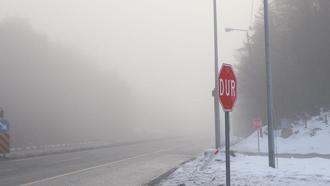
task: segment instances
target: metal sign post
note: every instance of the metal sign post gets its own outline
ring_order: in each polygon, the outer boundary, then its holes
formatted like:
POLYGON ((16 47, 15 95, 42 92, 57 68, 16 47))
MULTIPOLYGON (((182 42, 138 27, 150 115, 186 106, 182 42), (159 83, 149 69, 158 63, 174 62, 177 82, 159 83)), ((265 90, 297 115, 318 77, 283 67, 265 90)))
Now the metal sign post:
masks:
POLYGON ((257 131, 257 136, 258 148, 258 152, 260 152, 260 138, 262 134, 262 123, 261 119, 255 119, 253 122, 253 126, 257 131))
POLYGON ((260 130, 258 128, 257 133, 258 138, 257 136, 258 140, 258 152, 260 152, 260 141, 259 136, 260 130))
POLYGON ((220 102, 225 112, 225 134, 226 166, 226 186, 230 186, 230 116, 229 112, 231 112, 233 108, 237 98, 237 81, 231 65, 227 64, 223 64, 220 71, 218 80, 219 94, 220 102))
POLYGON ((230 116, 228 111, 225 111, 225 143, 226 165, 226 186, 230 186, 230 120, 230 116))

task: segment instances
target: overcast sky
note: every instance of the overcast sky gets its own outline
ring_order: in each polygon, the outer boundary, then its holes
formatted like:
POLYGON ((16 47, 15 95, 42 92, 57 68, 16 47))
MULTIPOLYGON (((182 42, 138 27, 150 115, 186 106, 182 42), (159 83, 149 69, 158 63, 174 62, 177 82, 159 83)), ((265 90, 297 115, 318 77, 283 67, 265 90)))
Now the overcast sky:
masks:
MULTIPOLYGON (((101 70, 108 71, 115 68, 125 81, 129 83, 134 93, 147 95, 159 99, 168 104, 173 105, 183 113, 201 113, 200 123, 205 122, 212 123, 213 111, 211 92, 214 83, 213 64, 213 17, 212 0, 80 0, 0 0, 0 19, 8 17, 19 17, 28 20, 33 28, 46 36, 52 41, 79 53, 84 56, 94 59, 92 66, 101 70), (188 108, 192 112, 186 112, 188 108)), ((252 0, 218 0, 220 59, 229 63, 235 63, 235 50, 241 47, 246 38, 245 33, 241 32, 224 33, 224 28, 229 27, 247 29, 250 22, 252 0)), ((255 0, 255 11, 261 0, 255 0)), ((191 119, 196 121, 196 117, 191 119)))
MULTIPOLYGON (((115 52, 116 56, 127 55, 131 52, 128 47, 132 47, 140 43, 144 47, 148 47, 148 44, 163 43, 172 43, 174 46, 173 40, 196 40, 197 44, 201 39, 210 46, 206 49, 204 45, 200 46, 200 50, 208 50, 213 46, 209 41, 213 39, 212 30, 212 0, 207 1, 203 0, 94 0, 1 0, 0 13, 0 18, 9 17, 21 17, 25 18, 39 31, 46 34, 50 39, 61 42, 76 48, 76 49, 89 51, 95 57, 104 59, 104 57, 113 59, 115 52), (130 42, 132 46, 127 46, 130 42), (149 43, 151 39, 153 43, 149 43)), ((248 28, 250 17, 252 0, 218 0, 219 20, 219 40, 221 44, 220 52, 221 58, 227 61, 233 61, 233 51, 241 46, 241 42, 245 39, 244 33, 227 33, 223 32, 225 27, 248 28)), ((255 0, 255 6, 258 6, 260 0, 255 0)), ((177 48, 173 46, 170 48, 177 48)))

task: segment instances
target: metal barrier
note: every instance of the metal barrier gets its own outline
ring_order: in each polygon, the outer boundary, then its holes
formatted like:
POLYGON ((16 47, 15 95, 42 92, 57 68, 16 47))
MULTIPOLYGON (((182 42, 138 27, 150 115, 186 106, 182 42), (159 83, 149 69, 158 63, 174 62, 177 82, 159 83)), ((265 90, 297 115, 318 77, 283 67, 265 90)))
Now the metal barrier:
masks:
POLYGON ((0 153, 4 155, 5 157, 5 154, 10 152, 10 137, 8 133, 3 133, 1 134, 0 135, 0 153))

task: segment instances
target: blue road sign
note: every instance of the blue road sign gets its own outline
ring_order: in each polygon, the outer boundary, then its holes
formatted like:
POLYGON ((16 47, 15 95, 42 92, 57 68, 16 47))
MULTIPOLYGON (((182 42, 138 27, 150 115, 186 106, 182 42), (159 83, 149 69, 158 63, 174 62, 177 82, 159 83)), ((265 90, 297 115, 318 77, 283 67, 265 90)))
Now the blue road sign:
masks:
POLYGON ((0 133, 7 133, 9 130, 9 122, 7 120, 1 119, 0 120, 0 133))

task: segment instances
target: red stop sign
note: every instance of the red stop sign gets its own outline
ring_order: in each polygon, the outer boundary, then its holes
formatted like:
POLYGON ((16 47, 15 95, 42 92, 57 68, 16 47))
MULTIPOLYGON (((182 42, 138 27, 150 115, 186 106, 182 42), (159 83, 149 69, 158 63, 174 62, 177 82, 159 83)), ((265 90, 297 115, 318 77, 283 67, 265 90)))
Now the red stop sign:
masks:
POLYGON ((223 64, 220 70, 218 81, 219 90, 219 94, 220 102, 222 106, 224 111, 226 111, 231 112, 233 108, 237 98, 237 82, 236 77, 234 73, 231 65, 227 64, 223 64))

